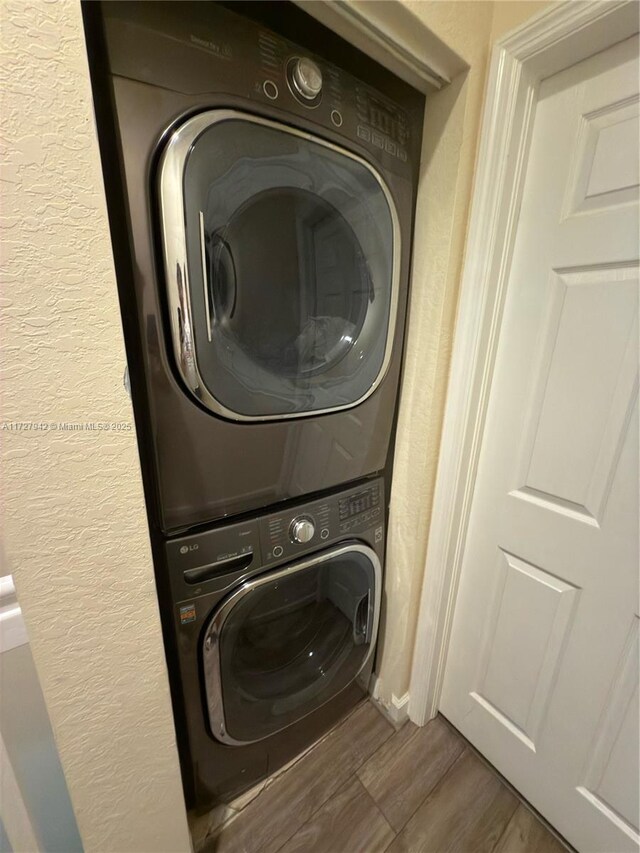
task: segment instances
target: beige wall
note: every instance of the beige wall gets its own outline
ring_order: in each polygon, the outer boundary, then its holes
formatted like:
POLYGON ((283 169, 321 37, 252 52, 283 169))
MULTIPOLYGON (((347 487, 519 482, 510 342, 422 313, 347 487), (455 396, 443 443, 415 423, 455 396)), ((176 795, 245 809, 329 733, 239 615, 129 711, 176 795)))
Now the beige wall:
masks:
POLYGON ((555 0, 515 0, 515 2, 505 2, 505 0, 497 0, 494 6, 494 10, 491 35, 492 43, 507 33, 519 26, 527 20, 552 4, 555 0))
MULTIPOLYGON (((87 851, 187 851, 188 845, 135 440, 133 431, 0 431, 4 454, 4 533, 8 567, 14 575, 79 828, 87 851)), ((125 362, 78 2, 71 0, 5 0, 0 7, 2 34, 3 117, 9 150, 4 165, 3 241, 4 395, 2 419, 6 422, 132 423, 130 404, 121 385, 125 362)), ((505 2, 495 18, 492 3, 411 2, 415 14, 465 58, 472 69, 429 100, 416 232, 415 269, 405 380, 403 385, 390 534, 386 627, 381 673, 384 697, 401 696, 407 688, 438 449, 439 436, 491 29, 508 26, 519 13, 505 2)))
POLYGON ((391 504, 386 572, 386 599, 382 650, 378 668, 380 701, 387 706, 401 705, 408 691, 433 495, 460 279, 488 63, 493 42, 548 4, 543 2, 443 2, 439 0, 403 0, 419 19, 468 62, 469 68, 443 90, 427 98, 415 235, 409 329, 400 409, 391 504))
POLYGON ((125 361, 79 5, 78 1, 4 0, 1 5, 2 116, 8 151, 3 156, 2 252, 3 372, 2 422, 125 424, 125 431, 0 431, 3 448, 3 505, 6 572, 13 573, 85 851, 187 852, 189 846, 155 593, 131 407, 122 384, 125 361))

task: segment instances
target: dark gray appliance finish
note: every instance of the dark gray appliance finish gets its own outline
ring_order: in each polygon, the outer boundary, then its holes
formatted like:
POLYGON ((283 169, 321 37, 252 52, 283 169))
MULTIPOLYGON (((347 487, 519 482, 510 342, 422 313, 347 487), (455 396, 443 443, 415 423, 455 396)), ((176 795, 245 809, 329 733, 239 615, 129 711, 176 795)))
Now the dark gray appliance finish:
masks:
POLYGON ((183 775, 189 807, 205 807, 215 801, 226 800, 278 769, 331 727, 366 694, 372 667, 381 601, 385 522, 383 480, 379 478, 324 498, 166 542, 166 563, 170 578, 173 614, 171 626, 179 662, 174 677, 181 682, 181 715, 185 721, 182 756, 183 775))
POLYGON ((165 534, 175 534, 202 524, 340 486, 386 469, 394 425, 406 311, 411 233, 421 118, 413 91, 387 73, 395 98, 374 90, 333 63, 216 4, 208 2, 110 2, 84 12, 99 18, 105 61, 93 63, 94 87, 101 79, 109 89, 109 108, 98 105, 102 149, 117 153, 120 188, 107 178, 111 225, 123 240, 114 239, 119 285, 128 333, 134 403, 141 442, 152 522, 165 534), (162 158, 175 136, 195 117, 232 110, 237 119, 237 144, 244 163, 232 165, 233 127, 225 121, 225 163, 216 158, 217 130, 212 127, 193 142, 175 205, 184 204, 185 266, 165 268, 167 239, 163 226, 160 175, 162 158), (266 175, 253 200, 244 201, 243 216, 233 214, 219 227, 216 195, 230 169, 244 167, 248 177, 266 175), (306 237, 295 232, 296 223, 313 221, 316 216, 330 225, 315 270, 304 272, 304 259, 290 247, 306 237), (306 58, 316 65, 324 80, 320 96, 305 102, 296 86, 314 92, 313 67, 302 67, 295 82, 292 61, 306 58), (272 131, 271 150, 256 154, 256 137, 245 129, 260 119, 272 131), (371 200, 349 188, 349 181, 364 180, 366 172, 371 200), (261 269, 274 297, 271 302, 255 283, 261 269), (296 163, 296 185, 286 178, 287 151, 296 163), (315 282, 307 291, 298 283, 305 273, 315 282), (379 232, 373 240, 367 222, 373 216, 379 232), (375 213, 388 203, 388 223, 375 213), (207 322, 214 324, 211 346, 207 344, 207 322), (210 287, 213 267, 220 287, 210 287), (194 180, 197 203, 188 193, 194 180), (168 278, 178 281, 172 295, 168 278))

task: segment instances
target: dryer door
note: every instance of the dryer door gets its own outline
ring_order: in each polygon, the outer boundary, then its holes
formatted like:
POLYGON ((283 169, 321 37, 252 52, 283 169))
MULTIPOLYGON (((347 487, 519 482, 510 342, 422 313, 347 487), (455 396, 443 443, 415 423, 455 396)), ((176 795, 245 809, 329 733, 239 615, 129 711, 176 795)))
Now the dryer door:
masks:
POLYGON ((336 548, 247 582, 228 598, 213 615, 203 637, 203 658, 206 701, 212 733, 222 742, 238 745, 263 739, 289 726, 316 709, 352 682, 367 663, 374 650, 380 607, 381 567, 375 552, 364 545, 353 544, 336 548))
POLYGON ((213 110, 189 119, 172 135, 161 160, 159 182, 166 280, 175 358, 184 382, 197 399, 213 412, 237 420, 267 420, 305 416, 354 406, 371 394, 382 379, 390 359, 398 295, 399 235, 397 215, 388 189, 377 172, 365 160, 320 139, 272 121, 230 110, 213 110))

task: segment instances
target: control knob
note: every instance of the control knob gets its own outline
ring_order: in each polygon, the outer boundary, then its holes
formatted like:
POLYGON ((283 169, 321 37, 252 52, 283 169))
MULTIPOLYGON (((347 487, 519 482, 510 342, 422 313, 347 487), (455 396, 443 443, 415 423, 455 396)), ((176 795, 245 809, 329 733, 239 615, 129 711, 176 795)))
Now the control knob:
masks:
POLYGON ((322 89, 322 85, 323 81, 321 69, 314 61, 307 57, 303 57, 294 59, 291 71, 291 80, 295 89, 297 94, 307 101, 312 101, 318 97, 322 89))
POLYGON ((315 533, 315 526, 313 522, 310 518, 302 517, 298 517, 293 520, 290 527, 290 535, 293 542, 304 544, 310 541, 313 537, 315 533))

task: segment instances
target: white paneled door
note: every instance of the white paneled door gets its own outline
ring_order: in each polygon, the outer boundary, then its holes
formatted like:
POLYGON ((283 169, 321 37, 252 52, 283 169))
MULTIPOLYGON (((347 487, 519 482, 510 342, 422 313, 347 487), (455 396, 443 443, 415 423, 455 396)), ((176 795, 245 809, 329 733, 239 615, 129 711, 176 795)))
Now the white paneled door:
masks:
POLYGON ((531 147, 474 494, 440 708, 451 721, 578 850, 609 853, 638 850, 638 682, 639 570, 638 537, 638 181, 638 38, 629 39, 543 81, 534 120, 531 147))

